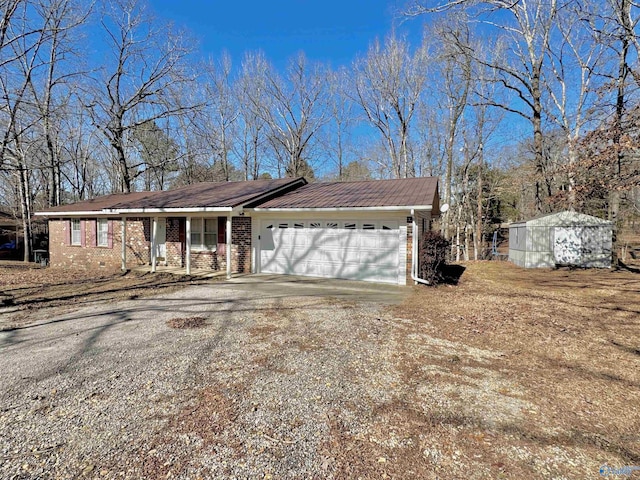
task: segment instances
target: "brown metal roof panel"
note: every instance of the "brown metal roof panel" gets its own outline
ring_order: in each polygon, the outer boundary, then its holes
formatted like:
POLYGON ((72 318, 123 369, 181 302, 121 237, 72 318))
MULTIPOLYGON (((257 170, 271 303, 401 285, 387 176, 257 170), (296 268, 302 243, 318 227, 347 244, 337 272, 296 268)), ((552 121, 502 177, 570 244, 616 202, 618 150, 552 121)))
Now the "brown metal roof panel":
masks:
POLYGON ((258 205, 261 208, 331 208, 405 206, 432 205, 437 191, 437 178, 433 177, 352 182, 338 182, 309 184, 291 192, 258 205))
POLYGON ((165 191, 124 193, 102 196, 89 200, 51 208, 39 213, 53 215, 57 213, 92 212, 101 212, 105 210, 126 210, 176 208, 229 207, 235 207, 288 186, 292 188, 307 183, 303 178, 286 179, 261 180, 234 182, 203 182, 165 191))
POLYGON ((111 209, 115 205, 124 200, 131 201, 140 201, 147 196, 152 195, 157 192, 140 192, 113 194, 97 197, 90 200, 82 201, 71 204, 57 206, 42 211, 39 213, 49 213, 53 214, 59 212, 98 212, 104 209, 111 209))
POLYGON ((157 192, 153 195, 143 199, 118 203, 113 207, 119 209, 176 208, 228 207, 235 207, 243 204, 258 196, 266 194, 275 189, 300 181, 300 179, 282 179, 228 182, 204 182, 161 192, 157 192))

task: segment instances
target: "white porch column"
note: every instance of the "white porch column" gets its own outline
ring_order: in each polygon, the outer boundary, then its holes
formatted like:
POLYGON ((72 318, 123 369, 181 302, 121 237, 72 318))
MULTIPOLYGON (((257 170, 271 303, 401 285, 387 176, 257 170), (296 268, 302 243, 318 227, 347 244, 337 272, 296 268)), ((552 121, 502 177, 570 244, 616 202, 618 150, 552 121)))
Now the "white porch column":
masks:
POLYGON ((151 242, 151 273, 156 273, 157 257, 157 231, 158 217, 153 217, 152 223, 151 242))
POLYGON ((185 240, 186 250, 185 254, 186 272, 187 276, 191 274, 191 216, 186 216, 185 240))
POLYGON ((227 216, 226 225, 226 270, 227 274, 226 275, 227 279, 231 279, 231 260, 232 256, 231 254, 232 244, 231 246, 232 238, 232 215, 230 212, 227 216))
POLYGON ((126 216, 121 217, 121 271, 127 271, 126 246, 126 229, 127 225, 126 220, 126 216))

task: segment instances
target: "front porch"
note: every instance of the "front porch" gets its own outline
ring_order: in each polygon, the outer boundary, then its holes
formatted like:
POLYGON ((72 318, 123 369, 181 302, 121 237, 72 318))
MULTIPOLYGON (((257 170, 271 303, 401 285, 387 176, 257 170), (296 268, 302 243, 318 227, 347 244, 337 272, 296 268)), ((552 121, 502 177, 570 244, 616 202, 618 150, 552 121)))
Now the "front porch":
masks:
POLYGON ((158 271, 183 275, 209 276, 214 277, 225 274, 228 279, 232 273, 249 273, 251 269, 251 221, 250 217, 228 215, 223 216, 204 213, 199 216, 149 216, 134 218, 124 216, 120 218, 121 229, 121 270, 131 268, 136 271, 154 272, 158 271), (137 239, 128 240, 129 222, 143 221, 147 253, 141 257, 145 265, 133 266, 127 257, 132 243, 140 243, 137 239))

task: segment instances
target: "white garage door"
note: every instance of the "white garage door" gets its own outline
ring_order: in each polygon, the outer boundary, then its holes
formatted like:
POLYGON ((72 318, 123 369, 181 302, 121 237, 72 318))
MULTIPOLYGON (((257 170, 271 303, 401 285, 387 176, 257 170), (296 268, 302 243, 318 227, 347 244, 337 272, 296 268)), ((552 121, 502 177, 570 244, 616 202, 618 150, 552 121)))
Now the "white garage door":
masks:
POLYGON ((318 220, 303 221, 279 220, 261 222, 260 241, 260 258, 261 272, 351 279, 390 283, 398 283, 400 234, 398 221, 318 220))

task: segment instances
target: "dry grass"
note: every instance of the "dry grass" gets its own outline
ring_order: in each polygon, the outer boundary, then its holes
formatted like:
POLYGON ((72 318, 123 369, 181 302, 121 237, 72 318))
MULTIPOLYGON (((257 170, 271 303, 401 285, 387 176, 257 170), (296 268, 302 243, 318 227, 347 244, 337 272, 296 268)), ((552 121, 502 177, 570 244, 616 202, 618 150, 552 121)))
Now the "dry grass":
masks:
POLYGON ((151 274, 131 271, 126 273, 109 270, 62 269, 54 268, 41 268, 31 265, 17 262, 12 266, 0 265, 0 309, 1 319, 5 322, 0 326, 0 330, 25 324, 38 319, 42 315, 50 315, 52 306, 58 311, 71 309, 96 302, 124 300, 171 292, 183 287, 213 280, 162 273, 151 274))
POLYGON ((412 469, 429 478, 443 467, 450 477, 464 476, 465 469, 483 476, 583 478, 597 473, 597 464, 640 465, 640 329, 640 275, 603 270, 568 271, 524 270, 504 262, 483 262, 468 265, 459 287, 417 288, 406 303, 391 310, 399 319, 393 340, 403 347, 396 350, 396 364, 408 386, 405 398, 377 416, 380 431, 394 429, 420 448, 405 449, 400 472, 412 469))
MULTIPOLYGON (((164 357, 178 373, 186 349, 193 364, 193 383, 166 397, 167 408, 153 410, 153 404, 136 401, 141 411, 161 417, 162 422, 140 426, 147 436, 131 437, 131 447, 115 451, 106 463, 97 452, 94 462, 108 473, 103 478, 116 478, 116 471, 131 468, 129 478, 460 478, 506 478, 549 479, 597 478, 600 465, 640 465, 640 274, 605 270, 524 270, 505 262, 468 263, 459 285, 435 288, 417 287, 402 305, 387 307, 322 298, 257 298, 242 304, 225 289, 235 307, 214 303, 215 309, 202 313, 205 327, 193 332, 171 331, 180 348, 164 357)), ((88 278, 75 278, 66 288, 67 295, 86 287, 88 300, 135 294, 127 282, 134 280, 117 275, 94 283, 88 278)), ((11 288, 17 303, 37 293, 33 282, 11 288)), ((56 305, 54 277, 40 306, 56 305)), ((191 325, 194 314, 185 312, 175 320, 178 327, 191 325)), ((149 285, 150 293, 176 284, 149 285)))

